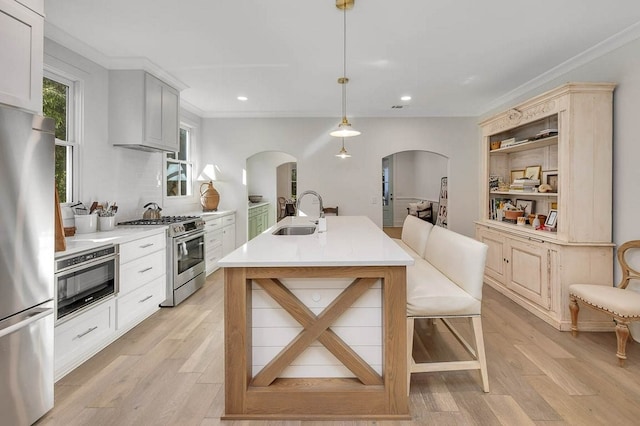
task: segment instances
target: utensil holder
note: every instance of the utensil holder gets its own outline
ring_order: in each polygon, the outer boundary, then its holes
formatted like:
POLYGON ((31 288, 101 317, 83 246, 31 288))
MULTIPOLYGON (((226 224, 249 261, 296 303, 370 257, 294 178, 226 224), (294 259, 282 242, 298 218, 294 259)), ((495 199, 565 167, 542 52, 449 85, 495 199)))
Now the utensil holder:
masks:
POLYGON ((98 227, 99 231, 110 231, 114 230, 115 224, 115 216, 106 216, 102 217, 98 217, 98 227))
POLYGON ((92 233, 96 232, 97 228, 97 215, 96 213, 88 215, 74 215, 74 220, 77 234, 88 233, 92 233))

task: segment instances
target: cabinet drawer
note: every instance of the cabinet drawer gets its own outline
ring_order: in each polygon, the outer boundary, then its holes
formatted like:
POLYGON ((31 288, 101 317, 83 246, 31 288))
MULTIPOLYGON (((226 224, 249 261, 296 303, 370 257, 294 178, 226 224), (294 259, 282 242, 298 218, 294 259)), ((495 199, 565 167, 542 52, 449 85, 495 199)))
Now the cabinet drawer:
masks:
POLYGON ((154 252, 159 250, 163 250, 166 246, 166 238, 165 233, 161 233, 126 243, 120 244, 119 248, 120 252, 120 263, 122 264, 133 260, 154 252))
POLYGON ((164 275, 123 296, 119 296, 117 300, 117 327, 119 330, 130 326, 136 322, 136 320, 141 320, 147 317, 158 309, 160 304, 166 299, 166 276, 164 275))
POLYGON ((55 376, 59 377, 111 342, 111 338, 115 335, 115 299, 112 298, 75 317, 74 318, 55 327, 55 376))
POLYGON ((205 221, 205 231, 206 233, 210 232, 214 232, 215 230, 220 229, 223 225, 223 223, 222 218, 218 218, 214 219, 210 219, 205 221))
POLYGON ((222 245, 223 237, 223 233, 222 229, 218 230, 218 231, 205 234, 205 249, 207 254, 218 246, 222 245))
POLYGON ((149 282, 157 278, 166 274, 166 254, 164 250, 158 251, 151 254, 137 259, 120 266, 120 280, 119 295, 124 295, 149 282))
POLYGON ((235 224, 235 216, 234 214, 232 215, 225 216, 222 218, 223 226, 234 224, 235 224))

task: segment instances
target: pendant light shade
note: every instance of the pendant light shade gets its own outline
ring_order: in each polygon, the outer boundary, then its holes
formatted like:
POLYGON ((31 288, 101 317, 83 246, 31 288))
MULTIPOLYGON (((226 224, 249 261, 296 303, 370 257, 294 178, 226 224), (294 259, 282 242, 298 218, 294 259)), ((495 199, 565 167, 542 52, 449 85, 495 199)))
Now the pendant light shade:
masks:
POLYGON ((331 136, 343 138, 346 137, 358 136, 362 133, 355 129, 354 129, 348 121, 346 117, 343 117, 343 121, 340 123, 336 129, 330 132, 331 136))
POLYGON ((342 138, 342 147, 338 154, 335 156, 343 159, 348 158, 352 157, 351 156, 347 151, 344 146, 344 138, 342 138))
POLYGON ((349 80, 346 76, 346 14, 347 10, 353 8, 354 2, 356 0, 336 0, 336 7, 343 11, 343 61, 343 77, 338 78, 338 82, 342 87, 342 120, 336 129, 330 132, 331 136, 340 138, 357 136, 361 134, 361 132, 352 127, 347 118, 347 101, 346 86, 349 80))

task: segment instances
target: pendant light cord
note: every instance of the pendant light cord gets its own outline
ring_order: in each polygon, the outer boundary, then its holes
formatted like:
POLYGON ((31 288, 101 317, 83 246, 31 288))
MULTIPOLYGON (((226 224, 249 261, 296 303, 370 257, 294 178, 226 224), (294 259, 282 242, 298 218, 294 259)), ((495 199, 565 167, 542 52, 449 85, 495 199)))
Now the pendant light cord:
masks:
POLYGON ((345 4, 343 11, 343 68, 342 101, 343 105, 342 106, 343 118, 346 118, 346 86, 347 82, 346 69, 346 61, 347 53, 346 55, 347 43, 347 34, 346 13, 347 9, 345 4))

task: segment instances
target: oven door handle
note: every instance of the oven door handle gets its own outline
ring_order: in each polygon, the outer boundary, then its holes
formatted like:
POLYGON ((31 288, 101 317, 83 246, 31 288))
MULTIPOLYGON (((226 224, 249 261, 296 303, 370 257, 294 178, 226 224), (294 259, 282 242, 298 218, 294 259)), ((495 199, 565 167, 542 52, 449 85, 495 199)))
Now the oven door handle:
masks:
POLYGON ((174 242, 177 244, 182 244, 200 237, 204 237, 204 231, 199 231, 201 232, 198 232, 183 236, 179 237, 176 237, 174 242))

